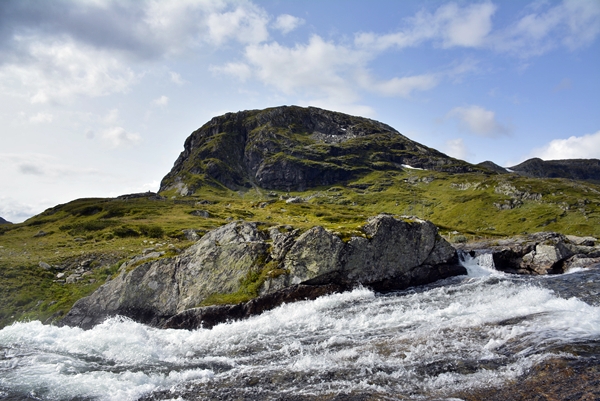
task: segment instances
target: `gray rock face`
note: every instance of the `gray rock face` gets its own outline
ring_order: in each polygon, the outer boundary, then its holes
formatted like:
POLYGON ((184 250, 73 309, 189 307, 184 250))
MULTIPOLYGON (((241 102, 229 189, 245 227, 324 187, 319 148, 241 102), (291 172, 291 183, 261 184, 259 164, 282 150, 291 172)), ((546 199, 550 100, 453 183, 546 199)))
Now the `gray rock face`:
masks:
POLYGON ((457 262, 456 251, 437 233, 437 229, 432 223, 414 219, 398 219, 384 214, 369 219, 363 229, 366 237, 353 237, 346 244, 337 236, 321 227, 314 227, 300 235, 288 228, 272 227, 268 233, 259 230, 256 223, 233 222, 205 234, 197 243, 175 258, 166 258, 145 262, 139 258, 123 265, 119 276, 101 287, 89 297, 79 300, 61 323, 89 328, 101 322, 108 316, 123 315, 144 323, 160 326, 176 315, 183 316, 182 321, 198 321, 203 316, 210 316, 211 321, 221 321, 214 315, 219 311, 232 318, 239 318, 271 308, 282 302, 321 295, 327 292, 350 288, 358 283, 382 290, 402 289, 410 285, 423 284, 466 272, 457 262), (250 277, 261 277, 260 296, 243 307, 212 307, 208 310, 196 308, 211 295, 236 293, 250 277), (198 310, 190 315, 190 309, 198 310))

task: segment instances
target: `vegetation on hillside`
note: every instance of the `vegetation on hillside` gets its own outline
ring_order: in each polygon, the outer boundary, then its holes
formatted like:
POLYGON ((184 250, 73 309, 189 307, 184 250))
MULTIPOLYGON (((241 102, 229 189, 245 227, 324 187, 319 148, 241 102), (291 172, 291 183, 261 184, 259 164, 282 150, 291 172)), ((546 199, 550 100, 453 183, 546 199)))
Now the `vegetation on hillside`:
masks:
POLYGON ((567 234, 600 237, 600 186, 582 182, 559 179, 532 179, 511 174, 475 173, 457 174, 404 168, 404 170, 372 171, 354 180, 345 183, 298 192, 269 191, 258 188, 234 191, 221 186, 202 186, 191 196, 182 197, 174 190, 163 192, 161 197, 135 197, 128 199, 81 199, 49 209, 23 223, 0 227, 0 327, 20 319, 45 319, 65 313, 78 298, 88 295, 117 273, 122 262, 145 252, 166 252, 165 256, 172 255, 192 244, 193 235, 182 230, 193 230, 198 236, 231 220, 259 221, 267 225, 282 224, 304 229, 319 225, 336 232, 344 239, 359 234, 359 229, 368 217, 381 213, 415 216, 433 221, 450 241, 462 241, 486 237, 500 237, 540 231, 555 231, 567 234), (66 272, 76 271, 81 266, 87 266, 83 276, 72 282, 66 281, 66 272))

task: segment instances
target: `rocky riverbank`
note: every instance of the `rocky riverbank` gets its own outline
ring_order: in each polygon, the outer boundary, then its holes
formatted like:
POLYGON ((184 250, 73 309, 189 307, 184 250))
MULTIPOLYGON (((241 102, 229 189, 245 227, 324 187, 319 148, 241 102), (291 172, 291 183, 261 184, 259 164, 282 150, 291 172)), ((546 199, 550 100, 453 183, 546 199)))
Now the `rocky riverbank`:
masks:
POLYGON ((460 244, 455 248, 438 234, 437 228, 430 222, 414 218, 379 215, 369 219, 354 235, 346 236, 316 226, 302 233, 289 226, 263 226, 258 223, 240 221, 232 222, 207 233, 183 253, 174 257, 134 258, 121 266, 119 276, 105 284, 90 296, 79 300, 60 324, 90 328, 111 316, 120 315, 157 327, 184 328, 210 327, 221 322, 239 319, 258 314, 282 304, 304 299, 309 299, 363 285, 378 291, 390 291, 433 282, 444 278, 467 273, 458 261, 457 250, 475 255, 489 253, 496 269, 515 274, 552 274, 561 273, 573 267, 583 267, 600 262, 600 250, 595 238, 566 236, 555 233, 539 233, 517 238, 460 244))
POLYGON ((288 227, 261 228, 259 224, 240 221, 230 223, 207 233, 195 244, 180 255, 170 258, 161 258, 140 263, 136 261, 123 264, 120 275, 100 288, 89 297, 79 300, 62 321, 62 324, 91 328, 110 316, 123 315, 143 323, 161 327, 193 328, 201 324, 210 325, 231 318, 239 318, 264 311, 285 302, 314 297, 364 284, 378 291, 388 291, 427 283, 467 272, 458 263, 456 250, 440 235, 433 223, 413 218, 397 218, 387 215, 380 215, 369 219, 361 229, 362 236, 351 236, 347 238, 318 226, 301 233, 288 227), (212 303, 233 303, 237 305, 197 307, 212 303), (222 295, 229 296, 229 302, 213 302, 222 295), (232 302, 232 294, 242 301, 246 298, 249 302, 232 302))

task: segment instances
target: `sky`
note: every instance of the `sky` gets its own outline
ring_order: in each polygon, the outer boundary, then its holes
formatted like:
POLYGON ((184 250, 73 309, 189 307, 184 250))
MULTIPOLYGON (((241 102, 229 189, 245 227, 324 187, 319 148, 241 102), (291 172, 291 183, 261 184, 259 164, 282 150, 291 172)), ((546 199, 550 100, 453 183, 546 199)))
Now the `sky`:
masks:
POLYGON ((215 116, 230 112, 286 105, 313 106, 367 117, 389 124, 410 139, 472 163, 490 160, 507 168, 534 156, 547 160, 571 158, 600 158, 600 0, 529 1, 269 0, 179 0, 175 1, 71 0, 1 0, 0 9, 0 217, 18 223, 53 206, 83 197, 113 197, 123 194, 158 190, 160 180, 171 169, 188 135, 215 116))

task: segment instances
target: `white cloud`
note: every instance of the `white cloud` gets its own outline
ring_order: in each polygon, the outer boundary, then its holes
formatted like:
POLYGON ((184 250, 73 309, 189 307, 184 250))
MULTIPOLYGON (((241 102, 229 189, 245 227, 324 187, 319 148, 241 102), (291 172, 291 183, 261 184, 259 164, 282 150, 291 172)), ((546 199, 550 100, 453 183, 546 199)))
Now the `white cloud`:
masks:
POLYGON ((116 93, 126 92, 132 84, 136 82, 138 78, 131 69, 108 53, 89 46, 79 44, 69 39, 57 40, 43 40, 39 38, 29 38, 19 37, 16 42, 27 56, 22 58, 19 63, 8 63, 0 66, 0 87, 3 91, 20 97, 25 94, 32 103, 46 103, 50 101, 59 101, 68 100, 76 96, 85 96, 96 97, 116 93))
POLYGON ((4 196, 0 196, 0 217, 3 217, 4 219, 13 223, 19 223, 24 221, 35 214, 53 205, 47 202, 39 202, 38 204, 24 203, 18 201, 12 198, 4 196))
POLYGON ((541 147, 533 150, 529 157, 538 157, 545 160, 554 160, 580 158, 596 158, 600 159, 600 131, 595 132, 597 133, 580 136, 572 136, 566 139, 557 139, 553 140, 541 147))
POLYGON ((41 112, 29 118, 29 121, 33 123, 49 123, 53 121, 53 114, 41 112))
POLYGON ((163 95, 163 96, 153 100, 153 103, 158 106, 164 106, 168 105, 169 101, 169 99, 168 97, 163 95))
POLYGON ((280 90, 286 94, 290 94, 299 91, 320 95, 324 94, 330 97, 338 99, 358 99, 357 95, 351 84, 345 76, 349 71, 353 71, 366 62, 369 56, 365 53, 324 41, 321 37, 314 34, 306 45, 298 44, 292 48, 283 46, 275 42, 267 44, 247 46, 245 55, 248 62, 254 69, 256 76, 263 82, 280 90))
POLYGON ((303 19, 295 17, 291 15, 287 14, 283 14, 278 16, 273 26, 275 29, 280 30, 284 35, 292 31, 301 25, 305 22, 303 19))
POLYGON ((548 7, 538 7, 535 11, 524 16, 512 25, 496 34, 492 43, 497 50, 509 52, 524 57, 542 54, 560 45, 565 46, 572 50, 588 45, 593 42, 600 33, 600 2, 596 1, 576 0, 565 0, 559 4, 548 7))
POLYGON ((267 28, 268 16, 262 9, 249 3, 238 7, 233 11, 219 13, 213 13, 208 16, 207 20, 207 24, 211 41, 217 45, 222 45, 226 40, 234 39, 241 43, 259 43, 267 40, 269 36, 267 28))
POLYGON ((486 44, 488 36, 492 29, 491 19, 497 7, 488 1, 482 3, 469 5, 462 7, 452 3, 440 7, 433 13, 422 10, 413 17, 406 20, 406 28, 395 33, 380 35, 369 33, 361 33, 356 35, 355 44, 362 48, 369 48, 381 51, 393 47, 403 48, 417 45, 427 40, 431 40, 445 48, 456 47, 480 47, 486 44))
POLYGON ((108 112, 102 119, 102 123, 109 125, 114 125, 118 123, 119 119, 119 110, 117 109, 112 109, 108 111, 108 112))
POLYGON ((182 79, 181 75, 175 72, 172 72, 171 70, 170 75, 171 82, 175 83, 175 84, 180 86, 184 84, 186 81, 182 79))
POLYGON ((84 176, 97 175, 100 173, 97 169, 85 168, 78 166, 66 164, 56 157, 47 154, 31 153, 15 154, 5 153, 0 155, 0 171, 5 174, 11 175, 20 174, 38 176, 42 176, 55 179, 71 176, 84 176))
POLYGON ((462 138, 457 138, 446 141, 445 145, 444 150, 449 156, 459 159, 465 160, 473 155, 468 149, 462 138))
POLYGON ((497 121, 495 113, 480 106, 474 105, 467 107, 456 107, 447 114, 447 117, 455 117, 459 119, 461 127, 474 134, 485 137, 496 137, 502 135, 507 135, 511 131, 509 127, 497 121))
POLYGON ((251 67, 244 63, 238 63, 232 62, 226 64, 222 66, 212 66, 211 69, 213 72, 222 73, 233 76, 242 81, 246 81, 252 74, 251 67))
POLYGON ((114 148, 121 147, 125 147, 129 146, 134 145, 140 142, 141 138, 140 134, 128 132, 123 128, 118 126, 105 129, 101 134, 102 139, 106 141, 110 146, 114 148))
POLYGON ((364 89, 386 96, 395 96, 408 97, 415 91, 421 91, 430 90, 439 84, 439 76, 432 74, 426 74, 410 76, 399 78, 396 77, 386 81, 376 81, 367 73, 359 74, 359 78, 358 80, 364 89))

